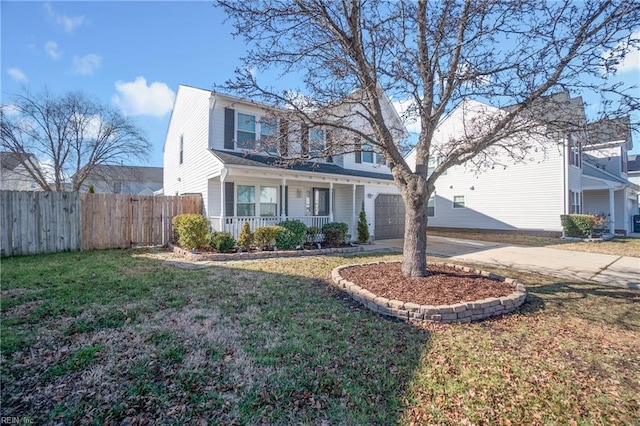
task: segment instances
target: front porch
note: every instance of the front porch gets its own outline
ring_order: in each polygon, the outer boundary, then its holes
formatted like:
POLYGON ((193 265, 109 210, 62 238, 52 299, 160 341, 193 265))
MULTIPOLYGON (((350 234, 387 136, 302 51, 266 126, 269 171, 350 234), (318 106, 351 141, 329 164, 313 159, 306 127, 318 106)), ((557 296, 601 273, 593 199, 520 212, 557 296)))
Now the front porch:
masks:
POLYGON ((261 226, 275 225, 286 220, 299 220, 307 226, 320 228, 330 222, 342 222, 347 224, 352 239, 356 239, 357 219, 364 203, 369 221, 373 222, 373 213, 367 203, 372 194, 365 195, 365 192, 371 192, 371 186, 357 178, 344 177, 336 178, 325 176, 277 171, 236 169, 223 169, 221 174, 208 179, 207 215, 213 231, 222 231, 229 232, 237 239, 244 224, 248 223, 252 231, 261 226))
POLYGON ((582 213, 603 214, 607 219, 607 232, 612 235, 619 234, 630 234, 633 230, 632 216, 637 209, 637 202, 635 201, 636 193, 624 185, 614 181, 601 179, 591 176, 583 176, 582 179, 583 200, 582 213))

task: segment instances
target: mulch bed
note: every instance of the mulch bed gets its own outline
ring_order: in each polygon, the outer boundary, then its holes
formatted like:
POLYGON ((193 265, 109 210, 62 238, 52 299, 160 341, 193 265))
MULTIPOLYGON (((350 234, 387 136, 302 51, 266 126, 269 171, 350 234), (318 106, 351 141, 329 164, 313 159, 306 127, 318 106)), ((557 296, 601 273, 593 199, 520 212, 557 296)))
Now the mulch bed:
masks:
POLYGON ((487 298, 507 296, 514 292, 513 285, 490 279, 476 273, 464 271, 444 265, 428 264, 428 276, 416 278, 403 276, 400 263, 385 263, 387 264, 361 265, 343 269, 339 272, 343 278, 381 297, 424 305, 449 305, 458 303, 475 301, 487 298))

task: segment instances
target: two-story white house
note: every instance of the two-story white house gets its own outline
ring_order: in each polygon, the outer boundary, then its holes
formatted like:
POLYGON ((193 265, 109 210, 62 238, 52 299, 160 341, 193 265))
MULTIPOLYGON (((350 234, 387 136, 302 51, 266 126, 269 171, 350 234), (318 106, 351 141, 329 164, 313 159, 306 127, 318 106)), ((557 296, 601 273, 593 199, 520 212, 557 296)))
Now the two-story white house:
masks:
MULTIPOLYGON (((582 98, 572 98, 566 93, 555 95, 563 104, 562 113, 575 121, 571 131, 540 142, 539 134, 523 161, 514 161, 508 154, 497 151, 493 154, 494 166, 480 171, 472 163, 453 167, 437 180, 435 193, 429 201, 429 226, 463 228, 562 232, 560 215, 572 213, 600 213, 608 216, 610 232, 632 232, 632 213, 638 211, 637 197, 640 187, 627 180, 626 151, 633 148, 628 122, 624 120, 603 121, 587 125, 582 98)), ((433 143, 434 157, 433 167, 437 162, 437 150, 451 140, 464 137, 471 127, 470 123, 484 114, 498 114, 497 109, 479 102, 467 100, 456 108, 439 124, 433 143)), ((409 165, 415 165, 415 151, 406 155, 409 165)))
MULTIPOLYGON (((265 225, 273 225, 287 219, 297 219, 309 226, 319 226, 334 221, 347 223, 353 239, 356 235, 356 222, 363 203, 370 225, 370 232, 375 236, 402 237, 402 220, 395 215, 391 215, 385 203, 385 195, 397 197, 398 192, 388 168, 378 154, 366 148, 356 152, 348 152, 320 160, 291 163, 282 163, 277 152, 260 143, 278 133, 281 125, 273 120, 270 106, 228 95, 188 86, 179 85, 164 145, 163 189, 165 195, 198 193, 203 195, 204 213, 209 219, 213 230, 230 231, 236 238, 244 222, 249 222, 252 228, 265 225), (385 218, 376 222, 376 214, 385 218)), ((290 140, 289 150, 323 150, 327 141, 327 128, 300 126, 299 141, 290 140)), ((394 128, 405 129, 389 100, 385 98, 383 104, 388 120, 392 120, 394 128)), ((398 143, 406 134, 398 131, 398 143)))

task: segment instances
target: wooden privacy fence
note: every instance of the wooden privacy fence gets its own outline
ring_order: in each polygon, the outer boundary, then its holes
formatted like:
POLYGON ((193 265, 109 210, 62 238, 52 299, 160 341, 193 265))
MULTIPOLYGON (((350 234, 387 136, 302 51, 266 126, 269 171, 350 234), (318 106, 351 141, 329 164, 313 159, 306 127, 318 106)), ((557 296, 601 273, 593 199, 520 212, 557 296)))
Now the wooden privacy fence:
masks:
POLYGON ((0 237, 2 256, 56 252, 60 251, 117 248, 127 248, 135 246, 163 245, 172 238, 172 218, 176 215, 184 213, 202 213, 202 199, 200 195, 177 196, 138 196, 114 194, 83 194, 67 192, 44 192, 0 191, 1 213, 1 232, 0 237))

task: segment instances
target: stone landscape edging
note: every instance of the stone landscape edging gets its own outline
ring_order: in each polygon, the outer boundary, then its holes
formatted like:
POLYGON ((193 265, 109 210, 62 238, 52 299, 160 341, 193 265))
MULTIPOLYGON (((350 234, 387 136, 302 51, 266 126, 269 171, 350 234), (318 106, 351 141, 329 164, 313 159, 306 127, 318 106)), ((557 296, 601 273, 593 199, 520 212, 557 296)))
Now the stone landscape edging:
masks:
POLYGON ((463 302, 451 305, 420 305, 415 303, 389 299, 381 297, 345 279, 340 275, 340 271, 351 267, 392 263, 399 262, 373 262, 361 264, 342 265, 333 269, 331 274, 332 280, 355 300, 371 310, 380 314, 404 320, 414 320, 441 323, 466 322, 476 321, 513 312, 525 302, 527 292, 525 286, 516 280, 485 271, 479 271, 469 267, 446 263, 435 263, 464 271, 476 273, 493 280, 504 282, 513 285, 515 291, 508 296, 488 298, 470 302, 463 302))
POLYGON ((199 253, 194 253, 169 243, 168 248, 174 252, 186 258, 191 261, 226 261, 253 260, 282 257, 292 257, 309 256, 329 254, 356 253, 364 250, 362 246, 320 249, 306 250, 283 250, 271 251, 232 253, 209 253, 205 254, 199 253))

